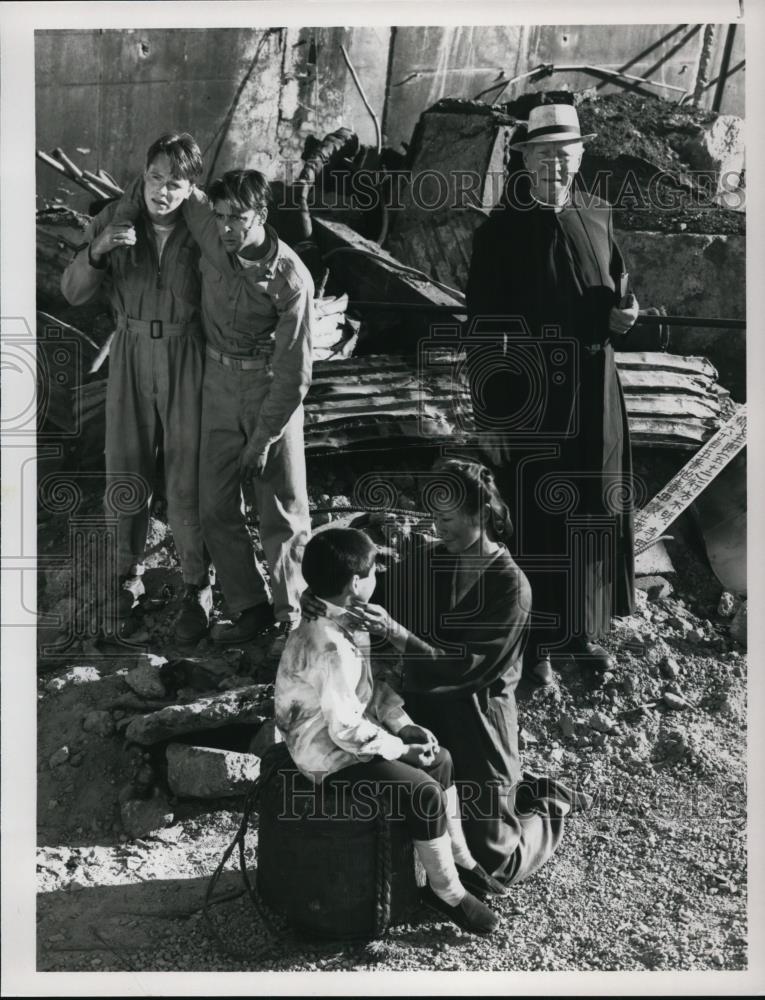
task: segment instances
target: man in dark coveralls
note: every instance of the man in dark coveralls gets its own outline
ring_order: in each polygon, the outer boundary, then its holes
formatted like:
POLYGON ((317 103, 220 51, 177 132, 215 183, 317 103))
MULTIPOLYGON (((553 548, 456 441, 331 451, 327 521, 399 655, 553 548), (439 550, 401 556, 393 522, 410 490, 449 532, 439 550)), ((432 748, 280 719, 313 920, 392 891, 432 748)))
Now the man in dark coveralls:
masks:
POLYGON ((475 416, 496 469, 497 480, 516 521, 515 555, 532 585, 534 617, 529 651, 534 679, 545 684, 552 680, 550 654, 571 653, 602 670, 615 664, 597 640, 609 629, 611 616, 629 614, 634 603, 634 572, 631 461, 626 410, 611 340, 626 334, 638 316, 638 303, 628 290, 623 260, 614 241, 611 209, 607 202, 573 186, 588 136, 582 136, 575 107, 563 104, 543 104, 531 111, 525 140, 512 146, 522 151, 526 171, 511 176, 506 200, 475 233, 467 291, 469 322, 467 330, 468 365, 475 416))

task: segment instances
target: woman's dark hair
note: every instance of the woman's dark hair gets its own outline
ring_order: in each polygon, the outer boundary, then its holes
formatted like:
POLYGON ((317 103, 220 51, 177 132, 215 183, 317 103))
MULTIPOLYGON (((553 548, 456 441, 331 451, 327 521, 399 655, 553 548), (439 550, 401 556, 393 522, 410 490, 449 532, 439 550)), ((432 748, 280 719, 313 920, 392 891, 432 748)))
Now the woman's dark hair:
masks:
POLYGON ((256 170, 233 170, 225 173, 211 184, 208 193, 209 199, 213 202, 220 200, 225 200, 230 202, 232 206, 244 211, 269 209, 271 201, 271 192, 269 183, 264 174, 256 170))
POLYGON ((305 547, 302 563, 302 572, 305 580, 312 592, 319 598, 328 598, 339 595, 351 581, 354 575, 366 578, 375 563, 377 554, 377 547, 363 531, 350 528, 329 528, 314 535, 305 547))
POLYGON ((146 167, 149 168, 157 156, 165 153, 170 163, 172 177, 179 179, 184 179, 193 182, 201 175, 203 168, 202 156, 198 145, 192 136, 186 132, 180 133, 166 133, 159 137, 149 148, 146 159, 146 167))
POLYGON ((478 462, 456 459, 437 461, 424 499, 428 509, 434 512, 458 508, 473 516, 478 515, 488 505, 489 511, 485 526, 488 537, 497 542, 507 542, 513 533, 513 524, 508 506, 500 496, 491 471, 478 462))

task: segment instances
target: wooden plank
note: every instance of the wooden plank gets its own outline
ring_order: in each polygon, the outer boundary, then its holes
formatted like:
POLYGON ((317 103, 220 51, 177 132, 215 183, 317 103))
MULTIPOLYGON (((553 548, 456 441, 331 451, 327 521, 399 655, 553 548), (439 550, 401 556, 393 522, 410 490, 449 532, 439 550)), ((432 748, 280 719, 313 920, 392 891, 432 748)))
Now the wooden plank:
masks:
POLYGON ((675 393, 680 392, 703 396, 710 394, 712 386, 712 382, 699 377, 665 371, 621 371, 620 376, 625 393, 649 391, 655 393, 668 392, 675 393))
POLYGON ((683 372, 707 377, 714 380, 719 375, 714 367, 706 358, 688 355, 677 355, 661 352, 615 352, 615 359, 619 370, 634 370, 645 369, 655 371, 661 370, 683 372))
POLYGON ((453 422, 455 417, 446 406, 441 407, 428 403, 410 406, 404 404, 387 406, 383 415, 379 409, 372 407, 357 411, 323 412, 319 411, 312 414, 306 414, 305 427, 325 426, 330 424, 353 423, 360 426, 366 421, 378 423, 394 420, 404 417, 414 419, 432 419, 453 422))
POLYGON ((680 440, 696 441, 701 443, 713 434, 717 426, 714 421, 703 421, 694 419, 680 420, 658 418, 653 420, 636 418, 629 420, 630 432, 636 435, 658 438, 676 438, 680 440))
POLYGON ((703 398, 684 394, 629 394, 625 397, 628 416, 648 415, 659 416, 681 416, 718 418, 720 413, 720 404, 716 397, 711 395, 703 398))
POLYGON ((657 495, 635 516, 635 550, 638 555, 663 535, 669 526, 700 494, 703 490, 739 452, 746 445, 747 415, 746 404, 738 407, 733 417, 723 425, 657 495))
POLYGON ((317 419, 325 415, 350 414, 369 411, 375 413, 377 417, 384 416, 390 408, 408 406, 414 412, 418 406, 426 405, 443 407, 445 409, 453 409, 457 403, 464 407, 469 401, 468 397, 454 396, 447 394, 426 394, 402 391, 395 394, 377 397, 372 400, 367 397, 344 397, 337 400, 329 399, 320 403, 308 401, 305 405, 306 421, 317 419))

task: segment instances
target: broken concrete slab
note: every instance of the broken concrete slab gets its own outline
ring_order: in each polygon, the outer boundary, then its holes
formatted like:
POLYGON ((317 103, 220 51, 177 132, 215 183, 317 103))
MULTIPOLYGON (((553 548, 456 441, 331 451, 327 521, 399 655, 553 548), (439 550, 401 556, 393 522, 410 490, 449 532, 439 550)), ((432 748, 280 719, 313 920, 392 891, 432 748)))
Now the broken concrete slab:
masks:
POLYGON ((474 231, 502 196, 508 145, 515 131, 514 118, 475 102, 450 100, 441 102, 421 115, 413 137, 410 154, 413 158, 411 183, 401 196, 402 210, 394 212, 388 249, 403 260, 421 268, 443 282, 465 288, 474 231))
MULTIPOLYGON (((617 229, 616 238, 628 264, 632 286, 641 307, 664 306, 669 315, 680 315, 742 319, 746 318, 746 283, 741 276, 746 274, 746 238, 742 235, 707 235, 695 233, 659 233, 648 231, 622 231, 617 229)), ((742 330, 704 328, 700 322, 698 326, 670 329, 670 348, 674 353, 701 355, 709 359, 718 371, 720 380, 731 392, 736 401, 745 399, 746 332, 742 330)))
POLYGON ((664 576, 675 573, 675 569, 663 540, 660 539, 644 551, 635 555, 635 577, 664 576))
POLYGON ((692 168, 699 171, 712 172, 717 178, 716 193, 725 194, 738 187, 744 167, 745 159, 744 121, 736 115, 720 115, 716 119, 699 126, 698 131, 681 146, 681 151, 692 168))
POLYGON ((125 733, 127 741, 147 745, 171 739, 175 736, 201 730, 214 729, 233 724, 260 724, 273 713, 272 686, 263 684, 230 691, 211 697, 203 698, 181 705, 171 705, 157 711, 134 718, 126 728, 125 733))
POLYGON ((243 753, 220 749, 179 744, 172 744, 167 747, 168 784, 176 796, 207 799, 243 795, 260 773, 260 758, 251 753, 243 753))

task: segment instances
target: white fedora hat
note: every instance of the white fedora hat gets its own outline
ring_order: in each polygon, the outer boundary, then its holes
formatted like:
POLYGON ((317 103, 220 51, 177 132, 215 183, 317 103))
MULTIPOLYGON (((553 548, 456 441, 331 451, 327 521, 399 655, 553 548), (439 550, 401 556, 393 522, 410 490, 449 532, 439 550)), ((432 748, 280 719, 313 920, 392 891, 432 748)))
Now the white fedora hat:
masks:
POLYGON ((526 135, 523 140, 511 144, 511 149, 524 149, 529 143, 586 141, 595 137, 597 133, 581 134, 577 110, 570 104, 543 104, 532 109, 529 115, 526 135))

